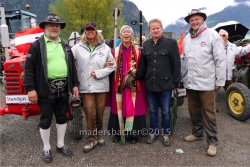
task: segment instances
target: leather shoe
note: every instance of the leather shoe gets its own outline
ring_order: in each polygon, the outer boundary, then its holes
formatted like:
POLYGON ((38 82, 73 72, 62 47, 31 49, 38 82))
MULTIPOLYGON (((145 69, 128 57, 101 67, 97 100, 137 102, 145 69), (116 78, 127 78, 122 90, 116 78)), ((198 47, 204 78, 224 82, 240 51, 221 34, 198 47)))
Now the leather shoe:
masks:
POLYGON ((113 135, 113 142, 116 143, 120 141, 120 136, 119 135, 115 135, 114 137, 113 135))
POLYGON ((46 163, 51 163, 52 161, 52 155, 51 150, 44 150, 42 154, 43 161, 46 163))
POLYGON ((57 146, 57 152, 61 153, 66 156, 71 156, 72 155, 72 151, 68 149, 68 147, 64 145, 63 147, 59 148, 57 146))
POLYGON ((203 139, 202 135, 201 137, 193 136, 195 135, 191 135, 187 136, 183 139, 188 142, 192 142, 198 140, 202 140, 203 139))
POLYGON ((131 138, 131 144, 136 144, 138 142, 138 138, 131 138))

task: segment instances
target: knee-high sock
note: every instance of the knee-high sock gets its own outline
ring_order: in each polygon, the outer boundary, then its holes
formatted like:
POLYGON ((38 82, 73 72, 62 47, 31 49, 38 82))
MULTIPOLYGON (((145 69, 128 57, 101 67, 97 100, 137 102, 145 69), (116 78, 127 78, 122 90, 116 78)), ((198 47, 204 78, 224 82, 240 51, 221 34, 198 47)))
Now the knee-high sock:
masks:
POLYGON ((44 146, 43 150, 51 150, 50 139, 50 128, 46 129, 45 130, 40 128, 40 133, 44 146))
POLYGON ((67 123, 63 124, 56 124, 57 132, 57 147, 60 148, 64 146, 64 140, 67 124, 67 123))

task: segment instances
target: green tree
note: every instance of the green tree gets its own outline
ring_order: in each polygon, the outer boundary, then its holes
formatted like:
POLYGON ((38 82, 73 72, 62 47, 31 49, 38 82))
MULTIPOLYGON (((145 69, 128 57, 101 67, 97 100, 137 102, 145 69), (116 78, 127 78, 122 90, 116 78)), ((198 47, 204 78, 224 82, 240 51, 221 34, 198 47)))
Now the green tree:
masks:
MULTIPOLYGON (((102 30, 102 35, 103 33, 104 38, 110 38, 114 33, 114 19, 112 9, 117 8, 121 10, 119 11, 122 11, 123 3, 119 0, 55 0, 55 2, 51 4, 49 10, 54 13, 58 14, 65 23, 66 21, 66 27, 64 31, 62 32, 61 37, 64 39, 68 39, 72 31, 76 31, 80 33, 80 29, 88 22, 95 22, 97 25, 97 29, 102 30)), ((124 19, 123 17, 119 16, 118 19, 118 30, 123 25, 124 19)))

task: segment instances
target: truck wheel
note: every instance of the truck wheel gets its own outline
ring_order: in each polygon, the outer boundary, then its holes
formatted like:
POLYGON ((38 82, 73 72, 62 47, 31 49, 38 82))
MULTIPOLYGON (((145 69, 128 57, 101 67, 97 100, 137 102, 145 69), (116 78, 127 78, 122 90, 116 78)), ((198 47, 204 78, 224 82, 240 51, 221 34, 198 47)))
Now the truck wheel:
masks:
POLYGON ((231 116, 237 120, 241 121, 245 121, 250 118, 250 91, 244 84, 240 83, 234 83, 227 89, 226 94, 226 104, 228 111, 231 116))
POLYGON ((73 118, 72 122, 73 130, 73 138, 77 140, 81 139, 82 137, 81 130, 83 129, 82 120, 82 112, 81 107, 76 107, 78 108, 71 108, 73 118))

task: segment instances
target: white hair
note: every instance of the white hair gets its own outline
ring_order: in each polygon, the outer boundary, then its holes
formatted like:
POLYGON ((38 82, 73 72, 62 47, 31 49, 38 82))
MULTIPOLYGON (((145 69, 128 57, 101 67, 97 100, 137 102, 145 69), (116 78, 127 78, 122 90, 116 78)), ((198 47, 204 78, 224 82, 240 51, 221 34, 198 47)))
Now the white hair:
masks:
POLYGON ((222 29, 221 30, 220 28, 219 33, 222 32, 224 32, 226 36, 228 36, 228 32, 226 30, 222 29))
POLYGON ((129 28, 132 34, 133 34, 133 30, 130 26, 126 25, 125 25, 123 26, 122 26, 120 30, 120 35, 122 33, 123 29, 128 28, 129 28))

